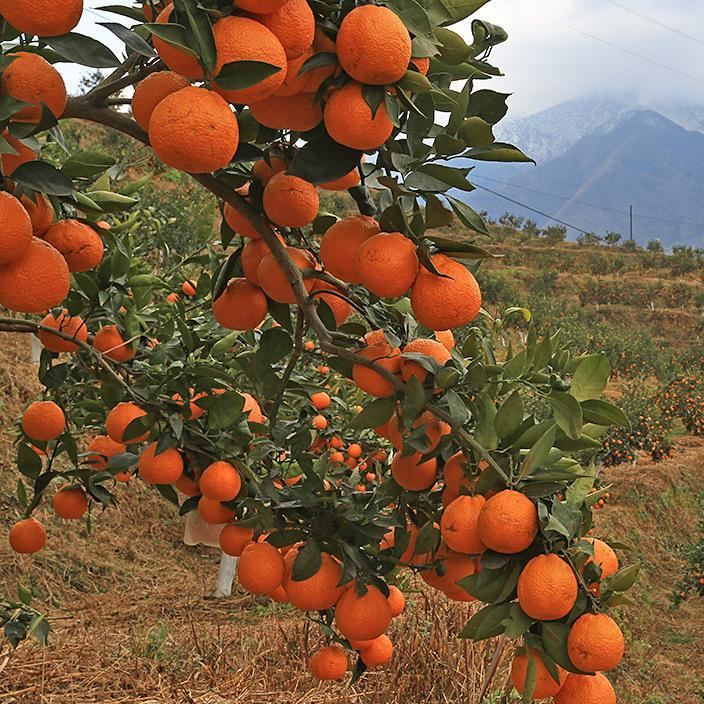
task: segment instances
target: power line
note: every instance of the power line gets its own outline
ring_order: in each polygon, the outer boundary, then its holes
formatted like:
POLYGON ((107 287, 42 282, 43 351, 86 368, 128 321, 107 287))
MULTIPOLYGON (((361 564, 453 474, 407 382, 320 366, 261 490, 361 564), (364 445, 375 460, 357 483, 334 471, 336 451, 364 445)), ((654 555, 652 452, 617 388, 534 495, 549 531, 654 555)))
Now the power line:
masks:
POLYGON ((621 52, 694 81, 700 84, 704 85, 704 80, 675 68, 659 62, 646 56, 637 53, 603 38, 544 14, 532 8, 526 7, 511 0, 503 0, 514 6, 537 15, 549 21, 606 45, 621 52))

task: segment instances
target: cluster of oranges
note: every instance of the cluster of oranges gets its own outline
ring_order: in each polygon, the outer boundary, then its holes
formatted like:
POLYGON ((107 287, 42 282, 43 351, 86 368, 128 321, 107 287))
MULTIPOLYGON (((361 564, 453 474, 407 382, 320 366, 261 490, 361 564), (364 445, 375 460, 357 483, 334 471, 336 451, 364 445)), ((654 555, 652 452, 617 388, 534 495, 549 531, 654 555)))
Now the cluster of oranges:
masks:
POLYGON ((633 421, 629 429, 612 429, 605 434, 602 440, 602 461, 605 466, 616 466, 620 464, 637 462, 637 452, 647 452, 655 463, 671 457, 673 448, 668 438, 669 432, 669 424, 665 424, 660 418, 647 416, 641 414, 633 421))
POLYGON ((693 435, 704 435, 704 381, 700 375, 684 375, 669 383, 661 393, 656 403, 659 407, 666 422, 671 424, 677 419, 683 424, 688 432, 693 435))

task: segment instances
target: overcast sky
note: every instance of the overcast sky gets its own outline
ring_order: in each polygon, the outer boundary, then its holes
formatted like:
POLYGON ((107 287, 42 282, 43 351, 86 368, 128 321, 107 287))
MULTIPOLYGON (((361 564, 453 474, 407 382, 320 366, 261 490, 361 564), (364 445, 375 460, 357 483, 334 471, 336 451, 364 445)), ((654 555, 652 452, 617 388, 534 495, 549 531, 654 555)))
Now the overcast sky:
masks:
MULTIPOLYGON (((491 82, 494 89, 512 93, 511 110, 513 115, 526 115, 570 99, 601 93, 629 96, 642 104, 680 102, 704 105, 704 0, 498 0, 491 0, 475 17, 503 26, 509 34, 509 41, 495 49, 492 60, 507 76, 491 82), (693 77, 689 78, 607 45, 574 29, 594 36, 693 77), (629 12, 616 5, 628 8, 692 37, 687 38, 629 12)), ((104 0, 86 0, 87 10, 78 31, 100 38, 113 37, 106 30, 95 26, 95 21, 119 21, 114 14, 100 16, 91 9, 106 4, 104 0)), ((79 69, 66 67, 65 72, 70 88, 75 90, 79 79, 79 69)), ((470 22, 465 22, 459 31, 466 37, 471 37, 470 22)))

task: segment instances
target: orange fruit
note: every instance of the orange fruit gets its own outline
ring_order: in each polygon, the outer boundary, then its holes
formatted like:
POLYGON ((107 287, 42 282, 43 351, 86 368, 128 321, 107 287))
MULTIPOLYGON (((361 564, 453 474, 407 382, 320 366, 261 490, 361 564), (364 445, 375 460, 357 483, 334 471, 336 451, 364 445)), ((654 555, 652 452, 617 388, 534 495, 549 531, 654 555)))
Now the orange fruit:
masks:
POLYGON ((79 487, 63 487, 53 496, 53 507, 57 515, 62 518, 70 520, 76 520, 81 518, 86 512, 88 508, 88 499, 84 490, 79 487))
POLYGON ((183 458, 180 452, 174 448, 167 448, 157 454, 157 443, 152 443, 140 453, 138 464, 139 474, 144 481, 151 484, 174 484, 183 473, 184 465, 183 458))
POLYGON ((423 428, 423 432, 427 439, 428 451, 434 450, 442 439, 442 437, 451 433, 451 428, 449 424, 439 420, 432 412, 425 411, 413 422, 412 431, 400 428, 398 415, 394 413, 389 421, 387 437, 394 447, 399 450, 403 449, 404 439, 413 431, 421 427, 423 428))
POLYGON ((391 621, 391 608, 384 594, 376 586, 368 585, 365 594, 358 595, 355 583, 344 591, 335 607, 335 623, 340 633, 349 640, 372 640, 383 634, 387 629, 391 621))
POLYGON ((265 423, 266 419, 261 410, 259 403, 248 393, 241 393, 245 400, 243 409, 243 413, 248 415, 248 422, 258 423, 262 424, 265 423))
POLYGON ((186 474, 184 472, 174 484, 175 487, 179 492, 188 497, 200 496, 200 490, 196 481, 186 474))
POLYGON ((312 45, 315 33, 315 19, 312 11, 306 0, 289 0, 283 6, 271 13, 260 16, 258 20, 275 35, 283 47, 288 60, 295 59, 304 54, 312 45))
POLYGON ((313 289, 316 293, 315 300, 324 302, 330 309, 334 318, 336 327, 340 327, 349 317, 352 313, 352 307, 350 303, 341 296, 339 291, 331 285, 318 279, 316 279, 313 289))
POLYGON ((533 557, 524 567, 519 578, 517 587, 519 604, 525 613, 536 620, 547 621, 555 620, 565 617, 572 609, 578 596, 578 584, 574 572, 568 563, 555 553, 533 557))
POLYGON ((149 126, 149 140, 154 151, 161 161, 171 167, 192 173, 203 173, 218 170, 229 164, 237 149, 239 141, 239 130, 236 118, 226 101, 215 92, 202 88, 189 86, 167 96, 154 108, 149 126))
MULTIPOLYGON (((312 49, 308 48, 300 55, 296 58, 290 58, 287 63, 286 76, 281 86, 273 96, 286 97, 290 97, 305 92, 312 93, 307 89, 311 79, 308 71, 300 75, 300 71, 308 59, 312 57, 313 53, 312 49)), ((320 111, 320 119, 322 119, 322 108, 320 111)), ((314 97, 314 94, 308 97, 314 97)))
POLYGON ((411 59, 411 39, 408 30, 399 17, 391 10, 385 7, 370 5, 364 5, 354 9, 345 16, 340 26, 336 41, 337 52, 340 63, 345 71, 353 78, 363 84, 388 85, 400 80, 405 74, 411 59))
POLYGON ((148 131, 153 111, 163 99, 189 85, 187 78, 173 71, 160 71, 150 75, 137 84, 132 99, 131 107, 134 118, 143 130, 148 131))
POLYGON ((198 511, 200 516, 206 523, 214 525, 224 524, 233 520, 235 516, 235 511, 229 508, 219 501, 215 499, 211 499, 201 496, 198 502, 198 511))
POLYGON ((528 497, 521 493, 513 490, 502 490, 487 500, 479 515, 479 532, 482 542, 489 548, 497 552, 508 554, 521 552, 530 546, 537 534, 538 528, 538 515, 536 506, 528 497))
POLYGON ((360 651, 360 656, 365 665, 370 668, 386 665, 391 659, 393 655, 393 646, 391 641, 384 633, 380 636, 373 640, 360 651))
POLYGON ((412 57, 411 62, 410 69, 414 68, 423 75, 427 75, 430 67, 430 59, 426 57, 412 57))
POLYGON ((335 180, 318 184, 321 189, 333 191, 339 191, 348 190, 360 184, 361 180, 358 168, 355 167, 347 174, 335 180))
POLYGON ((310 670, 312 674, 317 680, 326 681, 332 681, 341 679, 346 673, 348 666, 348 660, 344 649, 337 645, 330 645, 322 648, 312 655, 310 659, 310 670))
MULTIPOLYGON (((84 320, 79 316, 70 316, 67 309, 63 308, 56 318, 52 312, 48 314, 41 320, 41 325, 51 328, 57 331, 71 336, 81 342, 87 342, 88 331, 84 320)), ((79 349, 79 345, 64 339, 45 330, 39 330, 38 337, 43 346, 50 351, 57 353, 65 353, 74 352, 79 349)))
POLYGON ((316 573, 307 579, 296 581, 293 577, 293 567, 297 551, 290 551, 287 556, 287 569, 283 584, 291 604, 299 609, 313 611, 320 611, 332 608, 339 600, 344 590, 339 584, 342 577, 342 569, 338 561, 328 553, 323 553, 320 567, 316 573), (292 559, 288 559, 288 555, 293 555, 292 559))
POLYGON ((168 294, 165 300, 169 303, 173 303, 174 304, 179 302, 180 300, 180 296, 175 292, 171 292, 173 293, 168 294))
POLYGON ((315 93, 301 92, 290 96, 278 95, 272 95, 267 98, 252 104, 250 108, 251 113, 255 120, 266 127, 279 130, 286 129, 298 132, 306 132, 313 129, 321 122, 323 115, 321 104, 315 101, 315 93))
POLYGON ((394 585, 389 585, 389 595, 387 599, 391 608, 392 618, 399 616, 405 609, 405 597, 399 588, 394 585))
MULTIPOLYGON (((308 92, 316 92, 324 81, 335 74, 338 69, 337 65, 326 65, 305 73, 309 77, 307 88, 308 92)), ((331 39, 318 27, 316 27, 315 36, 312 47, 312 55, 323 53, 336 53, 335 42, 331 39)))
POLYGON ((212 306, 214 316, 218 323, 227 329, 236 330, 252 330, 258 327, 266 317, 268 310, 268 303, 266 297, 260 288, 256 287, 244 278, 232 278, 228 283, 226 288, 214 302, 212 306))
MULTIPOLYGON (((263 240, 253 240, 247 242, 242 250, 241 259, 242 268, 246 279, 255 286, 259 286, 258 269, 259 265, 264 257, 270 254, 270 250, 263 240)), ((284 240, 279 236, 280 242, 284 240)))
MULTIPOLYGON (((432 358, 443 367, 452 357, 451 353, 439 342, 435 340, 422 338, 418 338, 408 343, 402 350, 402 354, 408 353, 419 354, 432 358)), ((406 383, 414 375, 422 384, 426 379, 429 372, 417 362, 410 359, 402 358, 401 367, 401 374, 406 383)))
POLYGON ((222 550, 225 554, 232 556, 239 557, 247 545, 253 543, 253 531, 248 528, 234 524, 228 524, 222 530, 219 537, 219 543, 222 550))
POLYGON ((10 117, 12 121, 19 122, 38 123, 42 118, 42 102, 56 118, 62 117, 68 98, 64 81, 59 73, 48 61, 38 54, 26 52, 17 52, 8 55, 16 58, 5 68, 0 77, 0 96, 8 96, 28 104, 10 117))
POLYGON ((555 697, 552 704, 616 704, 617 698, 614 690, 608 679, 601 672, 594 675, 585 675, 569 674, 560 692, 555 697))
POLYGON ((18 199, 6 192, 0 190, 0 221, 3 225, 0 231, 0 265, 15 261, 27 253, 32 242, 33 231, 31 219, 26 209, 18 199))
POLYGON ((422 266, 412 289, 410 297, 412 309, 418 322, 431 330, 444 330, 453 329, 472 321, 477 317, 481 306, 481 292, 474 276, 461 264, 442 254, 436 254, 431 259, 433 265, 442 276, 437 276, 422 266))
POLYGON ((436 339, 439 342, 449 351, 455 348, 455 343, 454 336, 451 330, 445 330, 443 331, 434 331, 433 335, 436 339))
POLYGON ((313 405, 317 410, 324 410, 331 405, 331 400, 329 395, 325 392, 318 392, 311 394, 310 398, 313 405))
POLYGON ((362 279, 358 263, 359 252, 364 242, 373 236, 380 233, 380 228, 378 222, 372 218, 367 216, 358 215, 345 218, 332 225, 323 236, 320 243, 320 259, 326 269, 336 277, 348 283, 360 283, 362 279))
POLYGON ((422 456, 420 453, 404 457, 401 453, 397 453, 394 458, 391 465, 391 472, 393 477, 398 484, 409 491, 423 491, 428 489, 433 486, 437 478, 437 460, 432 458, 423 462, 420 461, 422 456))
POLYGON ((450 492, 456 495, 460 495, 463 491, 468 492, 473 490, 475 480, 470 478, 465 474, 465 470, 468 466, 468 462, 466 456, 460 451, 449 458, 445 464, 443 471, 444 481, 447 488, 450 492))
POLYGON ((313 419, 313 426, 318 430, 323 430, 327 428, 329 424, 327 419, 322 415, 316 415, 313 419))
POLYGON ((286 163, 284 160, 274 156, 270 156, 268 160, 262 159, 257 160, 253 165, 252 170, 254 177, 261 182, 264 187, 272 177, 276 174, 286 170, 286 163))
POLYGON ((71 32, 77 25, 82 15, 83 9, 83 0, 0 0, 0 15, 19 32, 42 37, 49 37, 62 35, 71 32))
POLYGON ((54 401, 34 401, 26 408, 22 415, 21 423, 24 434, 31 439, 37 441, 52 441, 59 437, 66 429, 66 419, 63 411, 54 401))
POLYGON ((101 328, 96 334, 93 340, 93 345, 95 349, 103 353, 105 357, 116 362, 125 362, 131 360, 135 355, 134 347, 126 342, 116 325, 108 325, 101 328))
POLYGON ((555 681, 536 650, 529 649, 521 652, 514 657, 511 667, 511 677, 514 687, 520 694, 524 693, 529 657, 533 661, 536 674, 536 680, 533 695, 533 699, 543 699, 554 696, 560 691, 568 674, 565 670, 556 665, 558 672, 559 681, 555 681))
POLYGON ((77 220, 60 220, 51 226, 44 235, 44 239, 62 254, 66 261, 71 272, 83 272, 96 268, 102 260, 104 249, 103 242, 99 234, 91 227, 77 220))
POLYGON ((361 278, 361 283, 371 292, 381 297, 392 298, 404 295, 416 279, 418 272, 418 258, 416 252, 416 247, 412 241, 400 233, 380 233, 365 240, 359 249, 357 265, 361 278))
POLYGON ((33 237, 28 248, 19 258, 0 266, 0 305, 17 312, 30 313, 40 313, 57 306, 66 298, 70 289, 70 275, 67 263, 61 254, 47 242, 33 237))
POLYGON ((440 574, 437 569, 427 570, 421 573, 422 579, 435 588, 455 595, 461 591, 467 597, 464 601, 471 601, 475 599, 466 593, 457 583, 476 572, 477 561, 467 555, 451 551, 443 547, 444 556, 442 561, 444 573, 440 574))
POLYGON ((285 5, 288 0, 233 0, 233 5, 236 7, 251 13, 259 15, 264 14, 269 14, 279 9, 285 5))
POLYGON ((182 285, 181 289, 183 294, 189 297, 195 297, 197 294, 197 282, 193 281, 185 281, 182 285))
POLYGON ((126 452, 126 446, 116 442, 107 436, 102 435, 94 437, 86 448, 87 454, 85 460, 92 470, 99 471, 106 469, 111 458, 126 452))
MULTIPOLYGON (((257 277, 266 295, 274 301, 291 304, 296 303, 295 293, 285 273, 271 252, 262 258, 257 270, 257 277)), ((305 250, 292 247, 286 247, 289 256, 295 265, 302 270, 315 268, 315 261, 310 253, 305 250)), ((314 284, 314 279, 308 277, 304 282, 305 289, 310 292, 314 284)))
POLYGON ((479 535, 478 520, 479 514, 486 501, 483 496, 460 496, 449 504, 443 513, 440 523, 441 534, 446 545, 455 552, 474 554, 481 554, 486 548, 479 535))
MULTIPOLYGON (((194 389, 190 387, 189 392, 188 411, 182 415, 187 415, 189 420, 197 420, 205 413, 205 409, 196 403, 199 400, 206 397, 207 393, 204 392, 196 393, 194 389)), ((172 395, 172 399, 180 408, 185 408, 186 404, 184 402, 183 398, 180 394, 176 393, 172 395)))
POLYGON ((118 443, 140 443, 146 440, 149 432, 145 432, 135 437, 134 431, 126 437, 126 431, 130 424, 137 419, 146 417, 148 413, 134 403, 130 402, 122 402, 113 407, 107 416, 105 425, 108 436, 114 441, 118 443))
POLYGON ((282 555, 274 546, 267 542, 260 542, 247 545, 242 552, 237 567, 237 575, 242 588, 254 594, 265 594, 273 591, 282 584, 285 574, 285 565, 282 555))
POLYGON ((332 93, 327 102, 324 111, 324 122, 330 137, 337 142, 350 148, 365 151, 376 149, 387 141, 392 135, 394 126, 390 119, 384 102, 382 101, 374 116, 370 107, 366 102, 362 93, 362 84, 352 81, 332 93))
POLYGON ((253 224, 247 218, 227 202, 223 209, 223 216, 229 227, 236 233, 246 238, 255 239, 260 239, 260 235, 253 224))
POLYGON ((32 225, 33 233, 35 237, 42 237, 52 224, 54 215, 53 208, 48 198, 44 195, 40 193, 35 193, 32 198, 28 195, 21 195, 20 201, 29 215, 32 225))
POLYGON ((260 21, 238 16, 229 16, 218 20, 213 27, 217 51, 217 64, 215 72, 216 79, 212 87, 224 98, 232 104, 252 104, 267 98, 279 89, 286 77, 287 59, 284 48, 275 34, 260 21), (230 90, 220 87, 217 82, 217 76, 225 65, 239 61, 255 61, 269 64, 278 67, 278 71, 249 87, 235 90, 230 90))
POLYGON ((618 625, 612 618, 605 614, 599 614, 585 613, 576 620, 570 630, 567 643, 568 653, 571 662, 578 669, 584 672, 599 672, 613 669, 618 666, 623 657, 625 646, 624 636, 618 625))
MULTIPOLYGON (((593 544, 594 557, 589 557, 584 565, 594 562, 601 570, 600 582, 608 577, 618 572, 619 566, 618 558, 613 550, 608 544, 601 540, 597 539, 586 539, 593 544)), ((600 593, 600 586, 599 581, 589 585, 590 591, 597 595, 600 593)))
POLYGON ((303 179, 282 172, 273 176, 266 185, 263 195, 263 206, 266 216, 277 225, 284 227, 295 228, 303 227, 311 223, 318 214, 319 206, 319 199, 317 191, 314 185, 303 179))
POLYGON ((4 153, 0 155, 0 158, 4 175, 9 176, 21 165, 37 159, 37 155, 34 150, 10 134, 8 130, 2 131, 2 136, 14 151, 14 153, 4 153))
POLYGON ((355 458, 360 458, 363 453, 363 448, 357 443, 353 443, 349 445, 347 452, 349 456, 355 458))
MULTIPOLYGON (((173 71, 192 80, 202 80, 205 72, 197 56, 173 44, 169 43, 155 35, 152 35, 152 43, 160 58, 167 67, 173 71)), ((160 11, 156 19, 156 24, 166 24, 170 21, 174 8, 171 2, 164 9, 160 11)))
POLYGON ((224 461, 217 461, 210 464, 204 471, 200 479, 199 486, 201 493, 204 497, 222 502, 227 502, 236 498, 240 491, 242 486, 242 481, 238 472, 232 464, 224 461))
POLYGON ((45 546, 47 537, 45 528, 36 518, 26 518, 13 524, 9 532, 9 540, 11 548, 16 552, 22 554, 30 554, 39 552, 45 546))
MULTIPOLYGON (((392 383, 372 368, 358 363, 353 363, 352 374, 355 384, 369 395, 379 398, 390 397, 394 392, 394 387, 392 383)), ((373 344, 359 351, 359 355, 392 373, 397 374, 400 369, 400 352, 398 348, 392 349, 388 342, 373 344)))

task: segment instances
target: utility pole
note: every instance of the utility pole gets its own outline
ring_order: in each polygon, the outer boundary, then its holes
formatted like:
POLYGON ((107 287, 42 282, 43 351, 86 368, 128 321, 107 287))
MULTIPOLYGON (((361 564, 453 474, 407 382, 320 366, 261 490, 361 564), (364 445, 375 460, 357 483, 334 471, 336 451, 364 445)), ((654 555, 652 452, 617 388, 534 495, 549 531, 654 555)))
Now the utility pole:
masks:
POLYGON ((631 203, 630 208, 630 240, 633 240, 633 206, 631 203))

